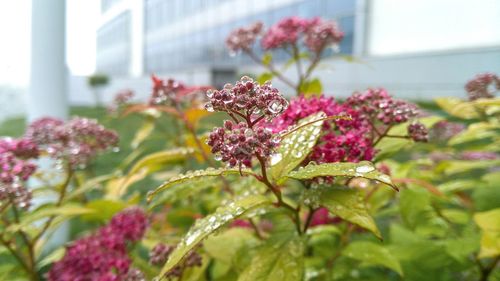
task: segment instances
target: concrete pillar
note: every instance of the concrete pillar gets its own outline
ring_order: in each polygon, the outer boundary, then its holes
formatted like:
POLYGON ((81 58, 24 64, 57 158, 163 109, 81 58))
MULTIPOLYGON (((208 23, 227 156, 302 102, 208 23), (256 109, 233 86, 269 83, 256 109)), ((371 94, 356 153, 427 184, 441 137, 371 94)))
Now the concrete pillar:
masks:
POLYGON ((57 117, 66 119, 68 115, 68 102, 66 85, 67 73, 65 50, 65 0, 32 0, 31 62, 30 83, 29 92, 27 98, 27 112, 29 121, 45 116, 57 117))

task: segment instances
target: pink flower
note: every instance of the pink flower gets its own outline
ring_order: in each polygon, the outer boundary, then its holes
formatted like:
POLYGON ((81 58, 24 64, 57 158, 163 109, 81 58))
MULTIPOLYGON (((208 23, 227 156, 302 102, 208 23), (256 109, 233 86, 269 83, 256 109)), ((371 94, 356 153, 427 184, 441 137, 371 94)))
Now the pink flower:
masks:
POLYGON ((59 261, 54 264, 46 276, 49 281, 99 280, 136 280, 130 278, 137 277, 137 272, 131 272, 131 261, 127 254, 127 242, 135 242, 141 239, 145 231, 146 221, 146 217, 142 210, 136 208, 132 208, 121 212, 114 216, 111 223, 99 229, 95 233, 77 240, 72 243, 67 249, 65 256, 59 261))
POLYGON ((245 51, 251 49, 257 38, 262 32, 263 26, 262 22, 257 22, 250 25, 250 26, 238 28, 232 31, 226 39, 226 45, 229 50, 234 53, 242 50, 245 51))
POLYGON ((314 213, 310 223, 310 227, 335 223, 341 221, 339 218, 334 218, 336 217, 331 216, 327 208, 321 208, 317 209, 314 213))
POLYGON ((262 47, 267 50, 286 47, 290 45, 298 45, 301 38, 303 38, 304 43, 309 50, 319 55, 328 45, 338 45, 344 37, 344 33, 339 28, 336 22, 323 20, 318 17, 310 19, 306 19, 294 16, 283 19, 269 28, 262 40, 262 47))
POLYGON ((324 163, 348 161, 351 162, 358 162, 362 160, 371 160, 374 156, 375 152, 369 134, 371 127, 361 118, 359 113, 348 106, 338 103, 332 98, 327 98, 323 96, 307 98, 301 96, 292 100, 287 110, 280 116, 272 121, 268 126, 275 132, 279 132, 295 124, 300 120, 315 113, 322 111, 328 116, 334 116, 347 115, 351 116, 351 120, 340 119, 325 122, 323 126, 323 131, 318 142, 315 146, 307 161, 314 161, 318 163, 324 163))
POLYGON ((482 98, 493 98, 495 93, 500 90, 500 78, 496 74, 490 73, 482 73, 484 74, 479 74, 473 79, 468 82, 465 86, 467 92, 470 100, 474 100, 482 98))
POLYGON ((75 117, 67 122, 57 119, 48 117, 37 120, 32 123, 27 130, 25 137, 37 144, 40 148, 46 150, 52 158, 65 161, 73 168, 84 166, 94 159, 97 154, 116 146, 118 143, 118 136, 116 132, 105 128, 95 120, 91 119, 75 117))
POLYGON ((262 40, 262 45, 265 50, 278 48, 283 47, 290 44, 296 44, 299 38, 299 35, 306 30, 309 24, 309 20, 294 16, 292 17, 285 18, 269 28, 269 29, 265 34, 262 40))
POLYGON ((260 127, 256 129, 249 128, 247 124, 243 122, 236 124, 232 121, 226 120, 224 124, 224 128, 215 128, 209 136, 207 144, 213 148, 211 150, 215 155, 216 160, 220 160, 227 163, 229 167, 240 166, 250 167, 251 163, 252 157, 256 155, 263 159, 267 159, 272 153, 278 143, 272 139, 272 135, 271 131, 260 127))
POLYGON ((310 21, 308 26, 305 31, 305 44, 309 49, 311 51, 315 53, 320 53, 329 45, 337 45, 343 40, 344 34, 339 28, 336 22, 332 21, 325 21, 319 18, 315 18, 310 21))
POLYGON ((122 234, 126 240, 132 241, 134 242, 140 240, 143 236, 148 226, 148 220, 146 215, 142 209, 138 208, 128 208, 113 217, 110 223, 110 227, 111 227, 113 231, 116 231, 122 234))

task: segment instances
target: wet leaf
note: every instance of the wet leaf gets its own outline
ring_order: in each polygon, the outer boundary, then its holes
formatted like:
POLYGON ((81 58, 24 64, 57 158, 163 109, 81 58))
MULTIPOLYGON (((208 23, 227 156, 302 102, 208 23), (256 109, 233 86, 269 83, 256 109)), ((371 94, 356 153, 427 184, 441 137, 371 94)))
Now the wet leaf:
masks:
POLYGON ((177 246, 160 272, 159 276, 163 276, 178 264, 185 256, 188 253, 203 240, 229 222, 243 215, 247 212, 266 205, 271 204, 271 202, 267 197, 260 195, 253 195, 238 199, 235 201, 220 207, 214 213, 196 221, 195 223, 177 246))
POLYGON ((444 97, 442 98, 436 98, 435 101, 441 108, 449 114, 456 117, 463 119, 471 119, 478 118, 479 116, 477 109, 472 102, 465 101, 461 99, 452 97, 444 97))
POLYGON ((479 227, 481 228, 482 232, 481 243, 481 247, 479 255, 480 258, 488 258, 500 256, 500 207, 489 211, 477 213, 474 216, 474 220, 479 227))
MULTIPOLYGON (((376 157, 376 161, 381 161, 379 160, 385 159, 399 152, 406 147, 414 144, 414 141, 410 139, 398 138, 389 138, 385 137, 375 146, 379 151, 376 157)), ((403 136, 407 135, 407 129, 410 122, 406 122, 395 126, 389 130, 388 134, 392 135, 403 136)), ((428 116, 430 117, 419 118, 419 122, 423 124, 428 128, 430 128, 439 121, 443 120, 443 117, 433 116, 428 116)))
POLYGON ((300 167, 297 171, 290 172, 287 177, 301 180, 310 179, 317 177, 333 176, 352 177, 359 177, 377 181, 385 184, 397 189, 397 188, 389 176, 378 171, 371 162, 366 161, 362 161, 358 163, 349 163, 345 162, 339 163, 310 164, 304 167, 300 167))
POLYGON ((320 80, 316 78, 312 80, 303 82, 300 88, 301 93, 306 97, 316 96, 320 96, 323 92, 323 88, 322 84, 320 80))
POLYGON ((272 54, 270 52, 266 52, 263 57, 262 60, 262 64, 267 65, 269 65, 271 63, 272 59, 272 54))
POLYGON ((141 143, 153 132, 154 128, 154 120, 150 119, 147 119, 141 127, 136 133, 131 143, 131 148, 134 149, 138 148, 141 143))
POLYGON ((357 241, 349 244, 345 250, 343 251, 343 255, 353 259, 359 260, 368 265, 376 265, 385 267, 393 270, 403 277, 403 272, 400 264, 398 260, 393 256, 389 250, 380 245, 373 242, 363 241, 357 241))
POLYGON ((262 85, 262 84, 266 83, 266 82, 271 80, 274 76, 273 74, 268 72, 266 72, 262 73, 257 79, 257 82, 262 85))
POLYGON ((325 121, 321 120, 327 116, 322 112, 320 112, 303 119, 297 125, 298 129, 289 134, 285 135, 282 139, 276 153, 271 157, 270 164, 270 174, 272 179, 278 182, 282 181, 288 173, 297 167, 308 155, 316 143, 320 135, 323 122, 325 121), (321 121, 313 122, 320 119, 321 121))
POLYGON ((317 207, 322 206, 328 209, 333 214, 345 220, 368 230, 375 234, 378 238, 382 238, 375 222, 369 213, 364 200, 363 193, 357 189, 343 188, 337 188, 333 186, 326 186, 323 185, 319 186, 314 186, 306 192, 304 203, 317 207))
POLYGON ((195 181, 200 178, 209 177, 213 177, 226 175, 233 174, 239 174, 240 172, 243 174, 253 174, 252 170, 246 169, 242 169, 241 171, 238 169, 231 169, 221 168, 217 169, 209 168, 205 170, 190 171, 184 174, 181 174, 177 176, 172 178, 161 185, 153 191, 148 193, 147 200, 150 201, 161 192, 168 188, 169 188, 175 185, 188 182, 195 181))
POLYGON ((128 173, 130 176, 138 172, 142 169, 147 168, 148 172, 156 168, 160 165, 164 165, 168 163, 176 163, 180 161, 184 160, 190 155, 195 153, 194 149, 190 148, 176 148, 162 151, 150 154, 141 159, 135 163, 128 173))
POLYGON ((278 233, 269 238, 265 245, 259 250, 253 258, 249 266, 239 276, 238 281, 273 281, 277 280, 298 281, 302 281, 304 274, 304 263, 305 243, 302 237, 298 236, 293 232, 278 233))
POLYGON ((29 227, 33 223, 39 220, 49 218, 47 217, 56 216, 61 219, 65 220, 75 216, 80 215, 89 214, 95 212, 95 210, 75 204, 67 204, 62 206, 45 206, 38 209, 22 217, 19 224, 12 224, 8 227, 8 231, 17 231, 29 227))
POLYGON ((212 113, 204 109, 198 108, 190 108, 185 111, 185 115, 188 123, 194 125, 195 127, 198 122, 200 120, 205 117, 212 115, 212 113))

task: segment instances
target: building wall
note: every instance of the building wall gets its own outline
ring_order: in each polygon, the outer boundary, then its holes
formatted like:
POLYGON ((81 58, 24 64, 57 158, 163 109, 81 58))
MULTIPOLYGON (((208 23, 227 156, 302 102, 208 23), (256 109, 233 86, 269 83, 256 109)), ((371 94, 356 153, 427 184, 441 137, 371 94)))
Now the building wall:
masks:
MULTIPOLYGON (((439 5, 432 0, 424 0, 402 4, 397 0, 177 0, 142 0, 143 27, 134 30, 143 32, 142 38, 130 33, 137 24, 133 15, 139 0, 102 0, 106 3, 99 35, 104 41, 109 40, 106 31, 111 30, 116 18, 129 17, 120 22, 122 32, 112 45, 98 44, 98 69, 117 77, 106 91, 111 95, 116 90, 134 86, 142 93, 149 93, 149 75, 153 73, 166 77, 173 77, 191 84, 213 84, 232 73, 258 73, 262 70, 243 55, 231 56, 224 46, 224 40, 232 29, 260 20, 269 26, 284 17, 295 15, 303 17, 319 16, 337 20, 347 36, 340 47, 341 54, 355 55, 357 63, 349 63, 336 57, 328 58, 314 74, 322 79, 326 94, 345 97, 353 91, 373 87, 386 87, 397 96, 415 99, 428 99, 438 96, 463 96, 463 84, 477 73, 487 71, 500 73, 500 33, 493 26, 500 24, 500 2, 493 0, 483 0, 482 5, 465 0, 440 0, 439 5), (462 35, 481 44, 461 47, 460 43, 469 42, 459 38, 453 30, 454 25, 469 33, 462 35), (141 38, 143 48, 142 52, 132 51, 129 44, 132 38, 141 38), (143 61, 140 71, 131 72, 131 61, 143 61), (402 46, 399 54, 391 53, 391 46, 396 43, 402 46), (125 78, 133 74, 142 73, 142 78, 125 78), (448 35, 453 36, 454 44, 448 43, 448 35), (475 35, 469 34, 475 30, 482 31, 475 35), (440 46, 441 50, 433 50, 432 46, 440 46), (412 42, 418 36, 416 48, 412 42), (483 40, 490 45, 481 45, 483 40), (463 27, 475 25, 473 29, 463 27)), ((274 59, 283 62, 284 53, 275 52, 274 59)), ((287 87, 275 80, 275 85, 287 93, 287 87)), ((290 69, 288 75, 295 77, 295 69, 290 69)))
MULTIPOLYGON (((355 1, 347 0, 277 0, 271 1, 251 0, 213 1, 191 0, 145 0, 145 73, 188 69, 203 65, 218 68, 236 67, 240 65, 253 64, 248 58, 240 56, 233 58, 228 52, 224 44, 225 38, 233 29, 259 21, 269 26, 285 17, 295 15, 303 17, 310 17, 319 16, 324 18, 335 19, 339 22, 346 34, 345 39, 341 46, 341 51, 346 54, 352 54, 355 1)), ((286 57, 284 53, 276 53, 274 59, 280 61, 286 57)), ((260 49, 256 47, 257 53, 263 53, 260 49)))

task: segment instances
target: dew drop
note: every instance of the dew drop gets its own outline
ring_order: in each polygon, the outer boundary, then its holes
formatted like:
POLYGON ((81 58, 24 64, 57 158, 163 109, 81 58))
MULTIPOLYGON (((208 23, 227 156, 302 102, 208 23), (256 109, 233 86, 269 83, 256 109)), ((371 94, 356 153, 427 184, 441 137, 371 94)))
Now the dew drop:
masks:
POLYGON ((268 105, 268 110, 273 114, 277 114, 281 113, 283 109, 283 105, 278 101, 274 100, 275 101, 271 101, 268 105))
POLYGON ((372 166, 364 165, 362 166, 360 166, 356 168, 356 172, 359 173, 365 173, 370 172, 376 169, 372 166))
POLYGON ((206 103, 205 105, 205 109, 209 112, 214 112, 214 109, 212 104, 210 103, 206 103))
POLYGON ((270 164, 273 166, 280 162, 282 159, 282 155, 281 153, 277 153, 272 155, 270 160, 270 164))

